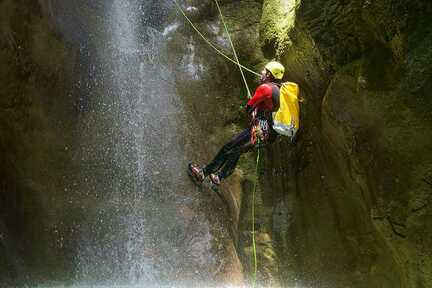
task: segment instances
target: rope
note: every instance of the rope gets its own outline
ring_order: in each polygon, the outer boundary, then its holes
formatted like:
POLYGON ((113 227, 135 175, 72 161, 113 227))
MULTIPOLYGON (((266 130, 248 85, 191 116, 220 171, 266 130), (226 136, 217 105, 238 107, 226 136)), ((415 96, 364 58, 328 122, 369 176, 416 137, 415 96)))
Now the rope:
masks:
MULTIPOLYGON (((252 287, 255 288, 256 284, 257 272, 258 263, 257 258, 257 254, 255 234, 255 201, 256 191, 258 183, 258 179, 259 175, 258 173, 260 158, 259 139, 257 139, 258 149, 256 161, 256 174, 257 178, 254 184, 254 187, 252 195, 252 207, 251 211, 252 221, 252 237, 253 259, 252 287)), ((218 0, 214 0, 216 4, 223 24, 229 39, 234 55, 236 61, 237 61, 244 83, 248 93, 248 97, 250 100, 251 96, 249 87, 245 77, 236 52, 235 47, 233 43, 229 32, 222 12, 219 5, 218 0)))
POLYGON ((178 9, 188 22, 191 26, 204 41, 220 55, 236 65, 238 65, 245 70, 259 77, 261 76, 260 74, 245 66, 232 59, 223 52, 215 45, 204 36, 200 31, 193 23, 189 17, 186 14, 180 5, 177 0, 173 0, 176 5, 178 9))
POLYGON ((258 141, 258 147, 256 163, 256 174, 257 178, 254 184, 254 186, 252 194, 252 213, 251 211, 252 217, 252 237, 253 259, 253 265, 254 263, 252 278, 252 287, 254 288, 256 284, 257 272, 257 268, 258 264, 257 259, 257 253, 255 235, 256 231, 255 230, 255 200, 258 181, 259 173, 260 152, 259 145, 259 138, 258 141))
MULTIPOLYGON (((243 69, 257 76, 261 76, 260 74, 242 65, 239 61, 237 53, 229 32, 222 12, 219 4, 218 0, 214 0, 216 4, 223 24, 225 29, 228 36, 229 41, 232 48, 235 60, 232 59, 224 53, 204 36, 194 24, 186 14, 180 5, 177 0, 173 0, 175 3, 178 9, 192 27, 202 39, 220 55, 238 66, 248 93, 248 98, 251 98, 251 93, 244 74, 243 69)), ((252 286, 253 288, 256 286, 257 270, 258 266, 257 257, 257 253, 255 235, 255 201, 256 193, 258 182, 258 177, 260 157, 260 149, 258 148, 257 156, 256 163, 256 172, 257 178, 254 185, 252 196, 252 207, 251 211, 252 221, 252 237, 253 259, 253 263, 252 286)), ((258 146, 259 148, 259 138, 258 140, 258 146)))
POLYGON ((234 45, 232 41, 232 39, 227 27, 224 17, 219 4, 218 0, 215 0, 216 5, 218 9, 220 16, 226 32, 228 36, 229 41, 231 45, 235 59, 239 67, 240 72, 246 88, 248 93, 248 97, 249 99, 252 97, 243 71, 234 45))
MULTIPOLYGON (((253 266, 252 283, 252 287, 255 288, 256 284, 257 268, 258 264, 257 259, 257 253, 255 235, 255 198, 259 175, 258 174, 259 164, 260 158, 259 139, 257 139, 258 149, 256 163, 256 172, 257 178, 254 184, 254 187, 252 195, 252 207, 251 211, 252 221, 252 237, 253 259, 253 266)), ((244 83, 248 93, 248 97, 250 100, 251 96, 250 90, 249 88, 237 55, 237 53, 231 37, 222 12, 219 4, 218 0, 214 0, 216 4, 223 24, 232 48, 235 59, 239 67, 240 72, 242 76, 244 83)))

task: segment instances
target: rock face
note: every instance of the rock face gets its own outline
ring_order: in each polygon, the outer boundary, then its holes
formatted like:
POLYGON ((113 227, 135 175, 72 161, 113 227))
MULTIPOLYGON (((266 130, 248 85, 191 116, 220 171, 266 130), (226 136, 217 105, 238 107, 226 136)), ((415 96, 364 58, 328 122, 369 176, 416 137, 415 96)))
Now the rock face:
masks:
MULTIPOLYGON (((268 270, 286 286, 297 284, 314 287, 430 287, 432 281, 431 218, 432 128, 431 102, 428 96, 431 80, 432 26, 429 16, 432 6, 428 1, 307 1, 290 1, 268 0, 262 3, 262 16, 259 27, 262 51, 268 59, 277 58, 287 67, 286 79, 299 83, 303 91, 302 116, 303 126, 295 145, 283 139, 267 150, 261 168, 258 207, 261 233, 270 235, 271 239, 263 241, 260 267, 264 280, 268 270), (265 243, 272 243, 277 270, 266 266, 265 243)), ((240 221, 246 232, 251 223, 248 210, 240 221)))
MULTIPOLYGON (((205 145, 207 134, 189 133, 196 127, 183 120, 196 110, 177 118, 182 108, 180 102, 168 97, 177 97, 176 88, 186 105, 198 103, 199 111, 204 112, 220 126, 224 126, 222 115, 238 118, 229 105, 222 111, 211 110, 220 100, 220 91, 228 91, 225 96, 232 99, 240 93, 238 78, 230 78, 230 67, 223 61, 214 61, 200 43, 196 45, 189 33, 176 33, 176 22, 171 32, 162 25, 172 10, 160 8, 165 4, 159 1, 59 1, 42 0, 38 2, 22 1, 2 1, 0 5, 0 79, 1 89, 0 110, 1 180, 0 203, 0 287, 57 283, 118 281, 133 282, 154 276, 175 283, 197 280, 241 284, 243 280, 242 267, 236 252, 224 203, 213 192, 210 196, 193 185, 185 172, 188 161, 198 158, 197 154, 211 155, 206 149, 217 149, 212 141, 205 145), (131 126, 151 130, 150 121, 158 127, 140 138, 141 132, 132 135, 139 145, 159 150, 141 150, 143 158, 120 158, 126 154, 135 156, 130 141, 121 141, 124 149, 111 152, 110 148, 120 141, 109 133, 122 124, 124 129, 114 131, 128 133, 131 126), (136 163, 152 168, 150 164, 172 164, 166 158, 178 160, 179 165, 169 165, 170 176, 165 170, 153 169, 151 179, 142 190, 132 190, 134 177, 120 179, 136 163), (171 63, 155 63, 156 68, 167 69, 163 76, 170 79, 153 79, 151 63, 158 47, 151 47, 152 37, 173 38, 168 57, 171 63), (159 112, 148 108, 134 111, 108 105, 118 97, 126 103, 129 95, 132 104, 138 99, 168 99, 167 103, 154 101, 155 106, 166 109, 159 112), (133 29, 155 32, 139 34, 145 44, 137 49, 127 36, 134 33, 133 29), (176 119, 184 132, 174 148, 170 137, 177 126, 168 124, 176 119), (107 64, 113 56, 109 43, 120 43, 120 60, 107 64), (144 117, 154 111, 156 116, 145 123, 129 121, 134 114, 144 117), (130 7, 140 7, 141 14, 125 15, 130 7), (122 93, 112 88, 110 80, 121 82, 122 93), (145 92, 131 89, 141 78, 145 92), (147 233, 149 240, 142 237, 147 227, 157 229, 147 233), (178 148, 183 154, 167 155, 178 148), (212 92, 203 84, 212 81, 212 92), (149 52, 146 62, 136 55, 142 56, 149 52), (108 23, 114 13, 117 20, 108 23), (130 50, 132 55, 122 58, 130 50), (181 48, 175 48, 177 39, 181 48), (142 219, 150 221, 142 225, 142 219)), ((132 176, 143 175, 135 169, 132 176)))
MULTIPOLYGON (((386 0, 327 0, 257 0, 221 1, 221 5, 242 63, 259 70, 267 60, 278 58, 287 68, 286 79, 299 83, 302 91, 302 128, 295 142, 283 139, 262 151, 255 213, 258 260, 258 281, 265 286, 346 287, 430 287, 432 283, 432 195, 432 100, 428 96, 432 81, 432 5, 430 1, 386 0)), ((69 97, 67 93, 72 72, 76 57, 51 27, 47 18, 53 10, 52 1, 2 0, 0 4, 0 162, 0 278, 2 283, 15 285, 15 279, 26 280, 24 276, 57 279, 65 278, 73 262, 67 249, 74 240, 70 224, 81 214, 63 211, 75 210, 62 183, 76 167, 67 167, 71 158, 68 143, 73 143, 74 122, 77 111, 86 110, 84 102, 69 97)), ((177 69, 176 88, 188 113, 187 120, 198 127, 192 140, 185 140, 187 150, 207 144, 193 155, 206 162, 228 138, 248 123, 242 109, 245 92, 236 68, 206 48, 189 27, 175 20, 173 26, 181 32, 172 34, 169 45, 174 51, 169 62, 177 69)), ((251 197, 255 172, 255 153, 243 157, 236 173, 222 189, 227 197, 233 218, 233 238, 246 275, 251 274, 251 197)), ((214 42, 230 51, 213 1, 184 1, 193 20, 214 42)), ((241 283, 243 276, 233 249, 227 249, 231 262, 217 274, 221 281, 241 283)), ((257 83, 253 76, 247 75, 251 88, 257 83)), ((79 39, 82 35, 78 28, 70 37, 79 39)), ((72 4, 60 2, 55 5, 73 5, 77 14, 80 10, 72 4)))
POLYGON ((13 278, 25 281, 26 276, 31 277, 32 273, 38 274, 61 273, 68 264, 60 260, 58 256, 69 254, 64 249, 65 240, 62 228, 68 220, 62 212, 67 201, 61 184, 67 176, 64 172, 68 162, 68 146, 74 109, 71 99, 67 94, 68 81, 71 71, 73 55, 56 36, 47 19, 43 16, 37 1, 7 1, 0 1, 0 145, 1 149, 0 158, 0 200, 0 278, 3 285, 13 278), (21 259, 27 258, 26 265, 21 259))

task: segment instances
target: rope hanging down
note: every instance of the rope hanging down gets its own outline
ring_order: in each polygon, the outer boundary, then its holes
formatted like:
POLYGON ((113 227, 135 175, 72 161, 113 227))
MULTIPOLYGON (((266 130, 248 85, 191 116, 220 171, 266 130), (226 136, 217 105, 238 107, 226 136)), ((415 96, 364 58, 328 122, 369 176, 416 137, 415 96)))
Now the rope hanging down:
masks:
POLYGON ((214 44, 203 35, 198 28, 197 28, 186 14, 183 9, 180 5, 177 0, 173 0, 176 5, 178 9, 187 21, 196 32, 210 47, 214 49, 217 53, 236 65, 240 65, 243 69, 259 77, 261 76, 260 74, 239 63, 228 56, 223 52, 214 44))
MULTIPOLYGON (((251 211, 252 223, 252 239, 253 261, 252 286, 254 288, 256 287, 257 269, 258 264, 257 259, 257 254, 255 234, 255 199, 258 182, 258 177, 259 177, 258 173, 260 158, 260 150, 259 148, 260 144, 258 138, 258 148, 256 162, 256 174, 257 178, 254 184, 252 195, 252 207, 251 211)), ((239 61, 235 47, 233 43, 222 13, 218 0, 214 0, 217 6, 220 16, 221 20, 223 24, 232 48, 235 59, 238 65, 246 88, 248 93, 248 98, 252 98, 249 87, 243 72, 242 67, 239 61)))
POLYGON ((254 186, 252 194, 252 207, 251 211, 252 221, 252 239, 253 259, 253 263, 252 286, 254 288, 256 284, 257 274, 257 268, 258 264, 257 259, 257 253, 255 235, 256 234, 255 227, 255 201, 257 187, 258 183, 259 171, 260 153, 259 142, 258 143, 257 155, 256 164, 256 170, 255 168, 257 178, 254 183, 254 186))
MULTIPOLYGON (((251 98, 251 94, 245 77, 243 71, 243 69, 257 76, 261 76, 260 74, 240 64, 236 51, 229 32, 219 5, 218 0, 214 0, 217 6, 222 21, 232 48, 234 54, 235 60, 232 59, 224 53, 205 37, 193 23, 183 10, 177 0, 173 0, 175 3, 178 9, 192 27, 203 40, 219 54, 231 62, 239 66, 240 71, 246 88, 248 93, 248 98, 251 98)), ((254 184, 252 196, 252 234, 253 260, 253 264, 252 287, 256 287, 257 269, 258 264, 257 261, 257 253, 255 237, 255 201, 258 179, 257 179, 254 184)), ((256 174, 258 178, 258 173, 260 158, 260 149, 258 148, 256 163, 256 174)), ((259 148, 259 142, 258 145, 259 148)))

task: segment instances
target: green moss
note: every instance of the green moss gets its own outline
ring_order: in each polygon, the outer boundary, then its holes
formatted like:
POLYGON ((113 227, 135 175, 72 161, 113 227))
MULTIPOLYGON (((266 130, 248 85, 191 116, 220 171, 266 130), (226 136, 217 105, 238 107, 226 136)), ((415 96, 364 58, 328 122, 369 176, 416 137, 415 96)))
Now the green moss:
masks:
POLYGON ((261 44, 268 53, 266 56, 272 58, 273 56, 273 50, 275 54, 274 56, 278 58, 284 53, 288 47, 292 45, 292 42, 290 38, 290 32, 294 27, 296 19, 296 10, 301 1, 297 0, 267 0, 263 2, 262 15, 260 26, 260 34, 261 44))

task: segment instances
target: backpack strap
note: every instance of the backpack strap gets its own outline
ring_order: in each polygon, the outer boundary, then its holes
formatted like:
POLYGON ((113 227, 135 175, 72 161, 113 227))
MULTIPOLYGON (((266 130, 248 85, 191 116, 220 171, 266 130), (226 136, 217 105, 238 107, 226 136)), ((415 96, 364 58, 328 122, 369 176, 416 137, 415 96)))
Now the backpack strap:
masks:
POLYGON ((280 106, 280 84, 275 83, 271 83, 272 91, 272 95, 273 111, 271 112, 274 112, 278 110, 280 106))

